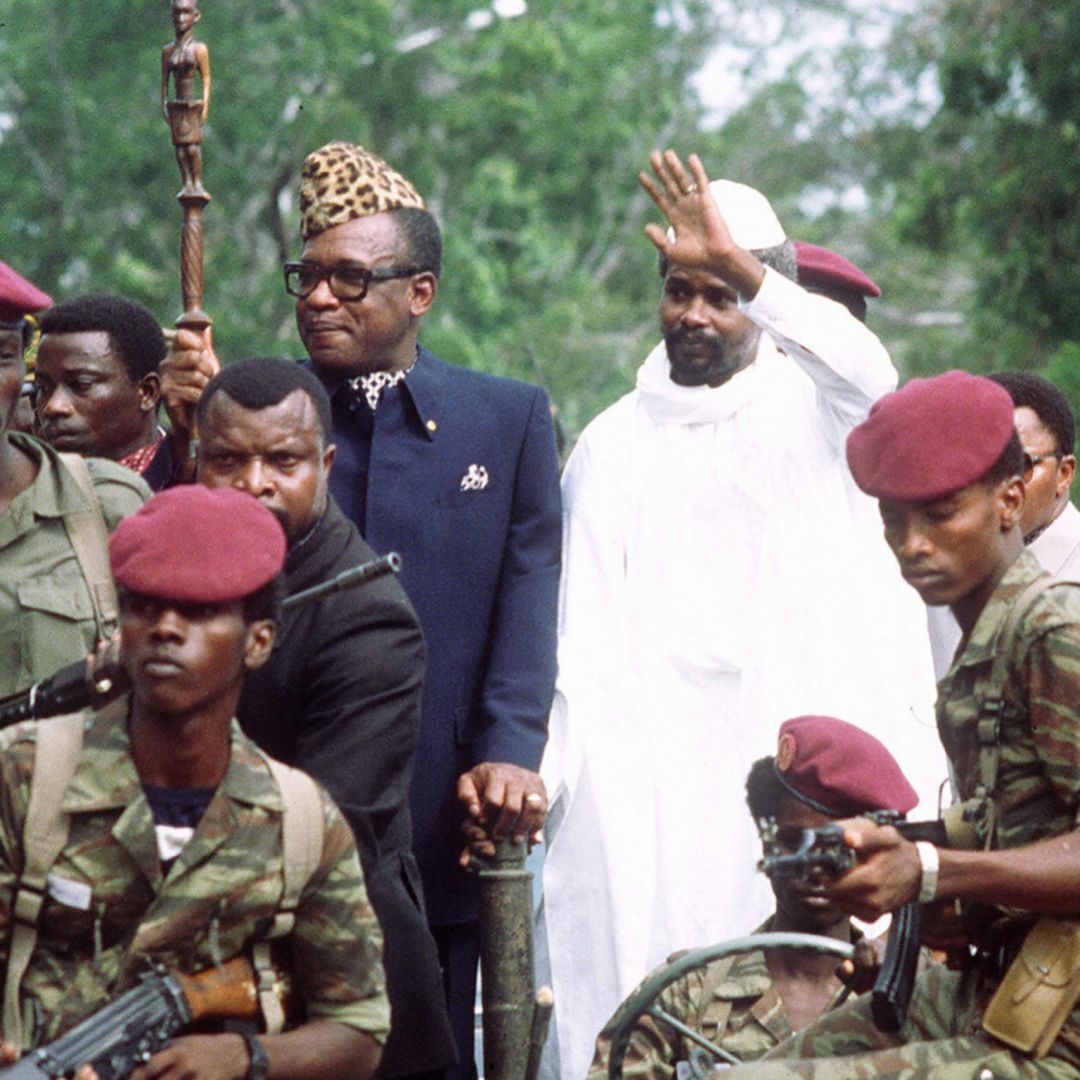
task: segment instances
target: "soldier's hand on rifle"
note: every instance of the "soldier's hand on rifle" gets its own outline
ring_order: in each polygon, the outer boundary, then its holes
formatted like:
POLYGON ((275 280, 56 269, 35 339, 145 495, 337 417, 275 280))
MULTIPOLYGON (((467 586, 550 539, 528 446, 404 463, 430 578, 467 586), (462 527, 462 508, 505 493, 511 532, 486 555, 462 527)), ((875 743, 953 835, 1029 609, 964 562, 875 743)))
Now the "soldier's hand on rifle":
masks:
POLYGON ((827 891, 842 909, 866 921, 872 921, 887 913, 893 912, 918 896, 922 873, 920 861, 914 844, 904 839, 893 826, 879 826, 864 818, 844 824, 844 841, 856 852, 857 864, 836 881, 826 884, 827 891))
POLYGON ((877 977, 884 959, 887 938, 883 936, 875 939, 861 938, 855 945, 855 951, 853 960, 844 960, 836 969, 836 976, 856 993, 864 993, 872 988, 877 977))
POLYGON ((233 1080, 246 1075, 250 1058, 246 1043, 240 1035, 230 1033, 223 1035, 190 1035, 177 1037, 169 1046, 155 1054, 145 1064, 134 1069, 127 1080, 233 1080))
MULTIPOLYGON (((472 822, 482 827, 492 842, 508 835, 518 842, 528 840, 530 844, 539 842, 547 810, 546 790, 539 774, 509 763, 486 762, 477 765, 459 777, 457 788, 458 798, 465 806, 472 822)), ((462 855, 463 864, 467 863, 468 848, 462 855)))
POLYGON ((119 631, 110 638, 99 641, 94 652, 87 657, 87 674, 89 683, 94 689, 93 701, 94 707, 101 707, 128 690, 130 685, 126 672, 122 666, 120 650, 121 644, 119 631))
POLYGON ((160 367, 161 385, 161 397, 172 427, 174 454, 182 459, 186 456, 188 443, 193 434, 195 407, 210 379, 220 370, 221 366, 213 348, 211 330, 208 326, 202 334, 186 329, 178 329, 172 336, 169 352, 160 367))

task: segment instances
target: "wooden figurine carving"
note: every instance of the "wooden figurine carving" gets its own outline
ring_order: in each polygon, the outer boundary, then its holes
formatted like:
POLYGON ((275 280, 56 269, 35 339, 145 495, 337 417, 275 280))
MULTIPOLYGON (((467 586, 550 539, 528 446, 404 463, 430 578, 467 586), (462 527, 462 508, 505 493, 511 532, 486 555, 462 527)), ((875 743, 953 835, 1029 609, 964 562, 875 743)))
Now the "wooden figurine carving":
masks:
POLYGON ((185 194, 205 194, 201 181, 201 146, 204 124, 208 117, 211 89, 211 73, 207 46, 193 37, 194 25, 201 17, 196 0, 172 0, 172 17, 176 35, 175 40, 163 48, 161 59, 161 96, 163 113, 170 127, 185 194), (174 101, 168 98, 170 75, 174 83, 176 95, 174 101), (196 73, 201 78, 201 98, 195 97, 196 73))
POLYGON ((164 47, 161 56, 161 100, 163 113, 169 125, 183 186, 177 196, 185 211, 181 239, 181 282, 184 310, 176 325, 197 330, 207 327, 211 320, 201 309, 203 285, 203 243, 201 221, 202 210, 211 198, 201 182, 203 126, 209 114, 211 77, 208 47, 193 37, 194 27, 201 17, 197 0, 172 0, 172 17, 175 33, 175 40, 164 47), (169 100, 170 80, 176 96, 169 100), (196 82, 201 83, 201 96, 196 96, 196 82))

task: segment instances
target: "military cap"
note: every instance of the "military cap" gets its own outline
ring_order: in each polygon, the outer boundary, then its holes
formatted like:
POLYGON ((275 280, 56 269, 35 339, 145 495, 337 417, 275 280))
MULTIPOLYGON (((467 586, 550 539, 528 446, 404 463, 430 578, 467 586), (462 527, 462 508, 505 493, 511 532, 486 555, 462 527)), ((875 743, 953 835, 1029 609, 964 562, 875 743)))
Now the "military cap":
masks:
POLYGON ((34 285, 4 262, 0 260, 0 326, 10 329, 20 328, 25 315, 35 313, 52 305, 52 298, 34 285))
POLYGON ((115 584, 143 595, 185 603, 226 603, 245 598, 269 583, 283 568, 286 549, 285 534, 276 517, 252 495, 230 488, 212 490, 197 484, 175 486, 152 497, 134 514, 124 519, 109 537, 109 553, 115 584))
POLYGON ((925 502, 957 492, 978 481, 997 462, 1012 437, 1014 426, 1013 403, 1008 391, 987 378, 955 370, 930 378, 910 380, 902 389, 884 396, 874 404, 867 419, 850 432, 846 445, 848 465, 856 482, 863 491, 876 498, 902 502, 925 502))
POLYGON ((300 191, 300 234, 305 241, 331 227, 354 219, 400 208, 425 209, 424 201, 414 186, 384 161, 361 146, 336 140, 309 154, 302 167, 300 191))
POLYGON ((833 717, 808 715, 785 721, 780 728, 774 770, 784 788, 795 798, 830 818, 839 818, 877 810, 890 810, 906 814, 918 803, 917 795, 888 749, 876 738, 854 725, 833 717))
POLYGON ((851 261, 832 250, 800 240, 794 240, 798 271, 799 283, 805 287, 819 289, 827 293, 831 290, 845 291, 875 298, 881 296, 881 290, 873 280, 851 261))

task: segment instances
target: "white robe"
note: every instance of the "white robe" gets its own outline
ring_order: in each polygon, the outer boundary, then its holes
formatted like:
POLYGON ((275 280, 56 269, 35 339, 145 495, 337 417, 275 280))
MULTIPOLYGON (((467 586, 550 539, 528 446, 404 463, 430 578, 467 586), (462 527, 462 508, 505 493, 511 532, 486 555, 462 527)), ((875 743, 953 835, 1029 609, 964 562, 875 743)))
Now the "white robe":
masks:
POLYGON ((595 419, 583 433, 566 467, 558 685, 543 769, 553 807, 539 938, 548 955, 554 992, 559 1077, 582 1080, 596 1033, 636 982, 671 951, 746 933, 772 909, 768 883, 754 868, 761 851, 745 802, 745 781, 753 760, 773 752, 779 723, 802 713, 830 714, 861 725, 888 744, 924 799, 919 812, 931 817, 946 770, 934 726, 932 673, 922 605, 902 580, 882 537, 875 504, 856 490, 844 460, 844 439, 878 396, 894 387, 896 374, 880 341, 841 307, 769 271, 756 299, 741 309, 764 330, 755 362, 717 389, 672 384, 663 344, 652 352, 638 373, 637 388, 595 419))

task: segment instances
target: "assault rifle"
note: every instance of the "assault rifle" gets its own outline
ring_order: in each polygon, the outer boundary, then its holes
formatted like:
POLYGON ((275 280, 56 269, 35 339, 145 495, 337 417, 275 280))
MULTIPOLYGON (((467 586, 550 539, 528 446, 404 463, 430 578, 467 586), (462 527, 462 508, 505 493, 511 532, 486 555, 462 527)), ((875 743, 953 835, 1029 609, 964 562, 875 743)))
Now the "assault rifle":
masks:
POLYGON ((251 1019, 259 1015, 255 974, 247 960, 239 956, 220 966, 189 976, 158 968, 143 975, 138 984, 49 1045, 28 1052, 13 1064, 0 1070, 0 1080, 45 1080, 68 1076, 80 1065, 91 1064, 102 1080, 123 1080, 138 1066, 169 1044, 173 1036, 190 1023, 207 1018, 251 1019))
MULTIPOLYGON (((28 719, 41 719, 78 711, 89 706, 98 709, 117 697, 128 687, 118 667, 115 653, 96 654, 68 665, 25 689, 0 700, 0 729, 28 719)), ((399 572, 402 564, 399 554, 391 552, 341 572, 333 578, 287 597, 280 606, 283 612, 323 598, 333 593, 355 587, 385 574, 399 572)))
MULTIPOLYGON (((815 829, 800 829, 794 843, 782 841, 774 819, 764 819, 759 825, 765 854, 757 867, 770 877, 797 877, 806 881, 817 872, 831 878, 840 877, 856 863, 856 853, 843 840, 844 826, 832 823, 815 829)), ((911 902, 894 912, 883 962, 872 989, 871 1009, 875 1024, 882 1032, 896 1032, 903 1025, 913 989, 920 948, 920 911, 917 902, 911 902)), ((947 846, 944 823, 938 821, 906 823, 894 812, 883 811, 863 815, 879 825, 892 825, 909 841, 926 840, 938 846, 947 846)))

